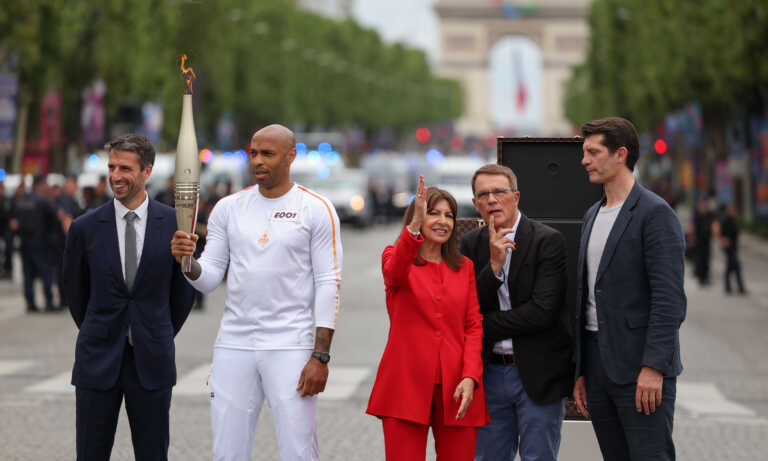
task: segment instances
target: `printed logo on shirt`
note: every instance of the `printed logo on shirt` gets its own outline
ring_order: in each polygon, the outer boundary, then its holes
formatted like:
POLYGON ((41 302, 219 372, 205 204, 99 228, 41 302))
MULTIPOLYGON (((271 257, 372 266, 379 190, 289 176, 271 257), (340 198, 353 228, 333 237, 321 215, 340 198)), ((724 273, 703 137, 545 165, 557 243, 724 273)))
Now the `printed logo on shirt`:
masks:
POLYGON ((298 211, 294 210, 272 210, 271 221, 276 222, 295 222, 298 217, 298 211))
POLYGON ((259 244, 264 245, 268 244, 270 240, 268 234, 269 233, 265 230, 262 234, 258 241, 259 244))

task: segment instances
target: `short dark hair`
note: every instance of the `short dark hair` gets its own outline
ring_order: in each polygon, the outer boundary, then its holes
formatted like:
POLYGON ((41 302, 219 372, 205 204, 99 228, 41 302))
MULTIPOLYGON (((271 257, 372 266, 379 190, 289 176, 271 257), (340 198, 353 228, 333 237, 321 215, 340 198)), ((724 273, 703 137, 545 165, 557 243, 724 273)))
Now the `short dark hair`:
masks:
POLYGON ((119 136, 106 143, 104 147, 107 152, 114 150, 119 150, 133 152, 139 154, 139 163, 142 171, 149 165, 153 165, 155 160, 155 150, 152 144, 147 137, 141 134, 133 133, 128 133, 119 136))
POLYGON ((628 152, 626 160, 626 166, 630 171, 634 171, 634 167, 639 157, 639 141, 637 131, 635 127, 629 120, 618 117, 609 117, 604 119, 595 120, 585 123, 581 128, 581 133, 584 138, 592 135, 603 134, 603 139, 602 144, 606 146, 612 153, 616 152, 620 147, 625 147, 628 152))
POLYGON ((502 175, 506 176, 510 184, 510 188, 515 192, 518 188, 517 177, 511 168, 503 165, 493 164, 486 164, 475 171, 475 172, 472 178, 471 184, 473 195, 475 194, 475 184, 477 176, 481 174, 502 175))

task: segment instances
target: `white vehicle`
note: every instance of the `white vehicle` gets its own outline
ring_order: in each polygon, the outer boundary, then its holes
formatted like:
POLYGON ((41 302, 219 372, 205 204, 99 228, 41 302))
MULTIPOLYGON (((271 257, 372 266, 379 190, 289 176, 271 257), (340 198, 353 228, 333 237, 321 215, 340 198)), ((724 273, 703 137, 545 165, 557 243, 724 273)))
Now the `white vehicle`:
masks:
POLYGON ((474 172, 484 164, 479 158, 460 157, 447 157, 435 167, 436 187, 446 190, 456 199, 458 207, 458 217, 462 218, 479 216, 472 202, 473 194, 472 196, 471 182, 474 172))
POLYGON ((336 167, 326 173, 323 169, 318 170, 321 174, 307 175, 303 176, 303 181, 296 177, 292 169, 292 177, 297 183, 302 184, 328 199, 334 206, 341 222, 350 222, 359 227, 365 227, 371 224, 374 216, 373 201, 368 192, 368 175, 365 171, 358 169, 349 169, 342 167, 336 167))
POLYGON ((31 190, 33 179, 32 175, 11 174, 7 174, 3 180, 5 187, 5 193, 6 197, 10 197, 14 196, 19 185, 23 181, 27 191, 31 190))

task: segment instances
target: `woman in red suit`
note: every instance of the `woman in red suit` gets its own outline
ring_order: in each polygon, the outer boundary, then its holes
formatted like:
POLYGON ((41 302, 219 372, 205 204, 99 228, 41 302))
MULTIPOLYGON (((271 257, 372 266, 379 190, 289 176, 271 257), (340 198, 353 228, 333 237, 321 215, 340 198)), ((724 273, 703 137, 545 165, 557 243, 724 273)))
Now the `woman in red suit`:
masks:
POLYGON ((382 256, 387 308, 390 321, 390 332, 366 412, 382 419, 387 460, 408 461, 425 459, 428 428, 432 427, 438 461, 468 461, 473 459, 478 427, 490 423, 482 385, 482 318, 479 312, 473 263, 459 253, 453 232, 457 208, 456 201, 448 192, 434 188, 426 189, 420 176, 418 193, 404 215, 404 227, 396 243, 387 247, 382 256))

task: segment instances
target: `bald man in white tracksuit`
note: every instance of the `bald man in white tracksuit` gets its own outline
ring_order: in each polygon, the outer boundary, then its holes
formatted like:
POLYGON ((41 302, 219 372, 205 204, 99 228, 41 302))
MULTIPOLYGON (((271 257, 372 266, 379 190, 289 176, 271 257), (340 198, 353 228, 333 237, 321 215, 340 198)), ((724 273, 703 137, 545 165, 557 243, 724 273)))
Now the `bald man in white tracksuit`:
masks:
POLYGON ((227 283, 225 309, 214 347, 211 377, 211 414, 215 460, 249 460, 258 417, 265 398, 271 408, 282 461, 319 459, 315 420, 317 395, 302 397, 297 388, 302 370, 310 359, 314 345, 313 326, 334 329, 338 312, 342 251, 337 214, 329 201, 304 187, 295 184, 288 192, 279 198, 266 198, 255 186, 224 198, 216 205, 208 220, 208 237, 205 249, 199 260, 201 274, 196 280, 188 279, 197 290, 207 294, 218 286, 226 273, 227 283))

